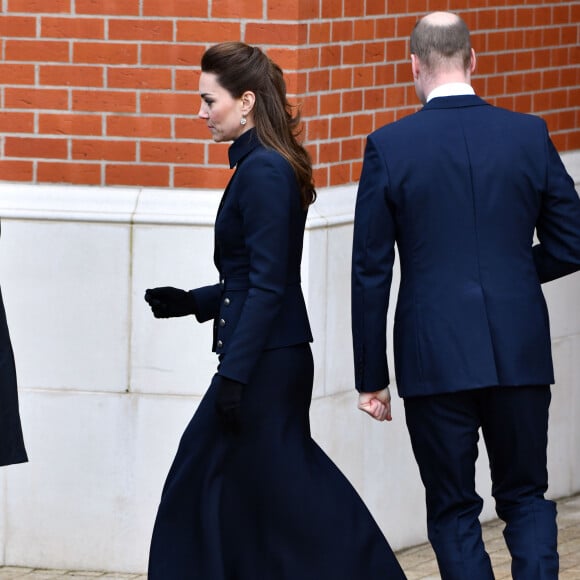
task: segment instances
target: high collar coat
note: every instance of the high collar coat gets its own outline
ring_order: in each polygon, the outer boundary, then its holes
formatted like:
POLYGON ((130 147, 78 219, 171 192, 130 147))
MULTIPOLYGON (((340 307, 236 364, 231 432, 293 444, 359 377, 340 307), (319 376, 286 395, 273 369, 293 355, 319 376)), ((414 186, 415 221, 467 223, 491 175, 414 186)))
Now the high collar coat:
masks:
POLYGON ((248 383, 262 351, 311 341, 312 337, 300 280, 300 271, 305 223, 307 212, 302 208, 299 186, 292 167, 279 153, 263 146, 258 139, 255 130, 251 129, 238 138, 229 148, 230 167, 236 169, 223 195, 216 219, 214 261, 219 274, 219 283, 193 290, 198 308, 197 319, 201 321, 213 319, 214 327, 213 349, 222 357, 218 374, 242 383, 248 383))

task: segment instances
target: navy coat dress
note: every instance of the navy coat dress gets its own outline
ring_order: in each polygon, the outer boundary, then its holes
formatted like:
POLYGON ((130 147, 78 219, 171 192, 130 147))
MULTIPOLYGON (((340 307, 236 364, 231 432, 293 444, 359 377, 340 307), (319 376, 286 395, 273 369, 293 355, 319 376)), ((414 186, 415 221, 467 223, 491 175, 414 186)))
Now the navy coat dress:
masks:
POLYGON ((27 462, 27 456, 24 445, 19 412, 16 373, 13 354, 2 296, 0 289, 0 466, 27 462))
POLYGON ((215 378, 183 435, 163 491, 152 538, 148 580, 384 580, 405 578, 382 532, 349 482, 310 437, 309 414, 313 377, 313 363, 309 343, 312 338, 300 282, 300 267, 306 213, 301 206, 300 193, 291 165, 279 154, 262 146, 253 129, 239 137, 229 148, 230 166, 236 168, 220 204, 215 226, 215 260, 220 282, 194 290, 198 321, 214 320, 213 347, 219 357, 218 374, 244 384, 239 434, 226 430, 215 411, 216 385, 215 378))

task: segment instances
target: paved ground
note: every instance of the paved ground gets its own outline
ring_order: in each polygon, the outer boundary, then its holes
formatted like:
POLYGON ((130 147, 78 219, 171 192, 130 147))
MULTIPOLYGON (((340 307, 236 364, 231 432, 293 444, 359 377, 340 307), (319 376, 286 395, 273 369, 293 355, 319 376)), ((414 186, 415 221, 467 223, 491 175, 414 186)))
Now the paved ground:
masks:
MULTIPOLYGON (((560 580, 580 580, 580 495, 558 501, 559 548, 560 558, 560 580)), ((146 575, 102 572, 55 570, 9 567, 0 567, 0 580, 71 580, 75 578, 79 580, 88 580, 95 578, 102 580, 146 580, 146 575)), ((425 544, 401 551, 397 555, 407 575, 409 580, 440 580, 434 556, 429 545, 425 544)), ((511 579, 509 558, 502 536, 502 523, 497 520, 484 525, 484 539, 493 563, 496 580, 511 579)))

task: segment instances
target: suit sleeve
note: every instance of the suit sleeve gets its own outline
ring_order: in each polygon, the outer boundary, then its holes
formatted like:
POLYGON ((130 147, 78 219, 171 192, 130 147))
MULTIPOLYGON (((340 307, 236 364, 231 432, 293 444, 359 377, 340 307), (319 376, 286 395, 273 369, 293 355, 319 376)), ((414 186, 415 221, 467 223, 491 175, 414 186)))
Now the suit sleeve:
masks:
POLYGON ((196 314, 195 314, 197 321, 201 323, 217 317, 219 313, 220 299, 222 290, 220 284, 211 285, 202 287, 190 291, 193 295, 197 308, 196 314))
POLYGON ((536 227, 539 243, 533 247, 533 255, 539 279, 543 283, 565 276, 580 269, 580 199, 575 189, 573 180, 567 172, 546 130, 548 164, 547 169, 546 187, 543 193, 541 209, 536 227))
POLYGON ((238 180, 240 189, 239 206, 242 217, 245 242, 249 257, 249 288, 240 317, 230 341, 227 352, 219 367, 219 375, 246 384, 265 346, 272 327, 281 307, 286 285, 288 265, 290 214, 294 205, 300 203, 299 192, 293 171, 288 163, 279 155, 271 152, 253 160, 240 170, 238 180))
POLYGON ((386 351, 386 319, 394 260, 395 224, 391 210, 386 200, 388 185, 388 175, 386 166, 371 137, 369 137, 365 151, 355 210, 351 284, 352 330, 356 389, 361 392, 373 392, 389 385, 389 376, 386 351))

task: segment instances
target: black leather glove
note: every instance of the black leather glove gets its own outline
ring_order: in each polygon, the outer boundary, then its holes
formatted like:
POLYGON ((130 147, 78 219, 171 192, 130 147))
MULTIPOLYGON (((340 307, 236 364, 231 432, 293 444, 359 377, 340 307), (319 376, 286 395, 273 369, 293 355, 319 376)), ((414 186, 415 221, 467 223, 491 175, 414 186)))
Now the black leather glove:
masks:
POLYGON ((150 306, 155 317, 160 318, 179 317, 197 313, 197 305, 193 293, 180 289, 172 287, 157 287, 159 288, 147 289, 144 297, 150 306))
POLYGON ((217 389, 216 410, 220 419, 227 430, 236 433, 240 431, 241 425, 241 403, 244 384, 224 377, 217 374, 217 389))

